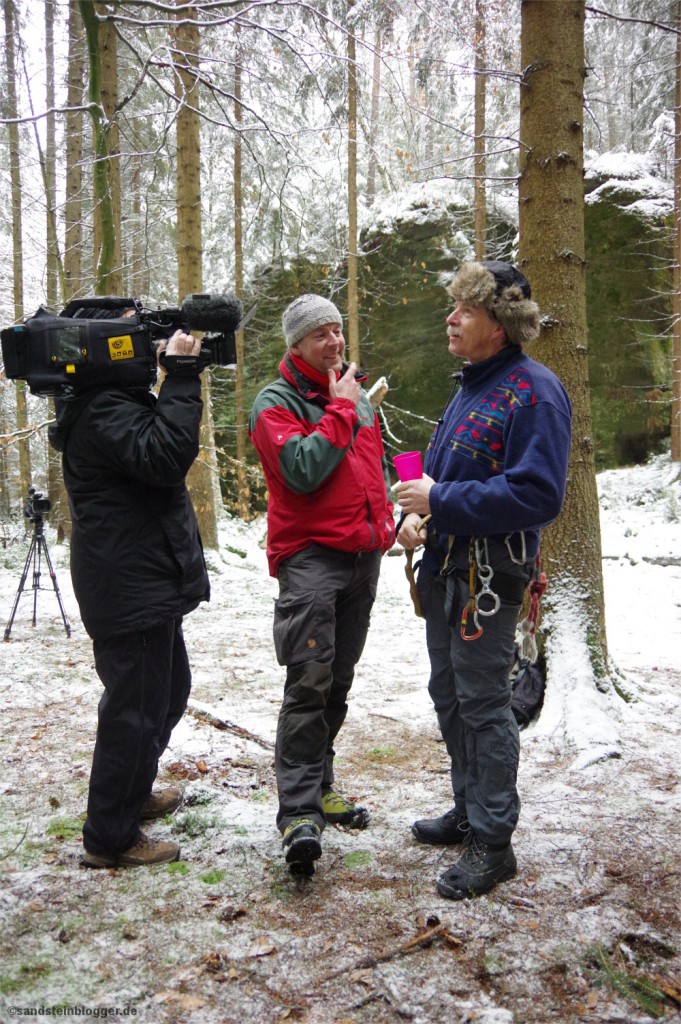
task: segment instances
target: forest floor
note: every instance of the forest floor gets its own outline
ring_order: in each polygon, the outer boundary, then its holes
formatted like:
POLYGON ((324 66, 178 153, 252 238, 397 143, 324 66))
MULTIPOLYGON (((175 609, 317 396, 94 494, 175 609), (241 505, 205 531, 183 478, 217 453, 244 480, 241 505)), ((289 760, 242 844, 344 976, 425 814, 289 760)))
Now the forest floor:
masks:
MULTIPOLYGON (((448 763, 428 697, 423 624, 411 612, 401 557, 386 557, 372 627, 338 748, 338 785, 371 810, 371 825, 359 833, 327 828, 315 877, 295 878, 285 869, 275 824, 273 741, 283 681, 271 644, 271 599, 275 593, 253 527, 232 527, 223 554, 210 557, 214 599, 185 620, 194 677, 191 711, 176 730, 158 781, 185 786, 184 806, 148 831, 182 841, 181 861, 149 869, 91 871, 80 866, 82 824, 100 688, 94 672, 91 645, 77 616, 64 549, 50 549, 73 631, 67 640, 51 590, 39 594, 37 627, 33 628, 25 595, 9 641, 0 647, 0 756, 0 1021, 28 1015, 119 1017, 164 1024, 233 1024, 302 1021, 308 1024, 440 1024, 550 1024, 638 1022, 678 1017, 681 1006, 681 841, 678 760, 680 670, 656 662, 653 646, 647 668, 619 663, 633 678, 636 699, 630 704, 608 695, 622 740, 617 755, 575 769, 569 748, 561 753, 523 732, 520 779, 523 810, 514 842, 520 868, 516 878, 477 900, 454 903, 438 897, 433 880, 454 859, 455 850, 418 845, 409 834, 412 821, 450 807, 448 763)), ((10 609, 26 547, 14 545, 0 569, 0 606, 10 609)))

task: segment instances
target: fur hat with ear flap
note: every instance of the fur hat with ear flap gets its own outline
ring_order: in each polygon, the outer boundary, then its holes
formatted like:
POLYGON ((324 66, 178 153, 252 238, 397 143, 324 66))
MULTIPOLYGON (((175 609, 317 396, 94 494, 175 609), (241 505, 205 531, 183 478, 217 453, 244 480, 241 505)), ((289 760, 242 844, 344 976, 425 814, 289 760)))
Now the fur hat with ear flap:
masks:
POLYGON ((540 334, 540 316, 539 307, 531 298, 531 289, 527 278, 513 265, 502 261, 491 260, 482 262, 470 262, 462 264, 447 290, 455 299, 473 307, 481 307, 503 327, 508 342, 519 347, 534 340, 540 334))

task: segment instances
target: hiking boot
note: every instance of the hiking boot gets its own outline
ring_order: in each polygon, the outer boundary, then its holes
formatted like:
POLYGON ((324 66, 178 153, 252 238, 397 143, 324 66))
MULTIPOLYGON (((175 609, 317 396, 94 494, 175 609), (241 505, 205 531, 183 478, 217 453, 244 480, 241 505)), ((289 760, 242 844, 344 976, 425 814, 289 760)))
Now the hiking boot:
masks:
POLYGON ((471 841, 454 865, 436 880, 436 886, 439 893, 446 898, 458 900, 477 896, 489 891, 502 882, 516 875, 517 863, 511 844, 503 846, 489 846, 471 832, 471 841))
POLYGON ((180 848, 176 842, 153 840, 140 831, 137 841, 126 850, 116 854, 96 854, 85 850, 82 859, 82 864, 87 867, 98 868, 147 866, 173 862, 179 860, 180 848))
POLYGON ((172 813, 182 804, 183 794, 181 790, 175 787, 168 787, 163 789, 153 791, 145 801, 141 809, 139 816, 140 820, 149 820, 161 818, 168 814, 172 813))
POLYGON ((303 818, 296 820, 287 826, 283 834, 282 847, 285 852, 285 860, 290 866, 292 872, 300 874, 314 874, 314 862, 322 856, 322 848, 320 838, 320 829, 312 820, 303 818))
POLYGON ((326 821, 330 824, 336 824, 357 829, 363 829, 368 826, 370 819, 369 811, 365 808, 357 806, 352 802, 334 790, 330 790, 322 794, 322 807, 326 821))
POLYGON ((433 845, 458 845, 466 843, 470 837, 470 825, 466 816, 459 813, 454 808, 437 818, 416 820, 411 829, 412 834, 417 841, 433 845))

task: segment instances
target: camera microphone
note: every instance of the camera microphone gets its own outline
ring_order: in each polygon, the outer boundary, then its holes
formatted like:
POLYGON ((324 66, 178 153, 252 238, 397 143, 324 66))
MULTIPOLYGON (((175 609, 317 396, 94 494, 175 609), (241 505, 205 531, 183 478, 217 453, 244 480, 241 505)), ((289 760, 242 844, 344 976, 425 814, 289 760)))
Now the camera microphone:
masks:
POLYGON ((181 306, 182 312, 190 328, 197 330, 224 333, 231 333, 237 330, 243 315, 242 302, 233 295, 205 294, 191 294, 183 299, 181 306))

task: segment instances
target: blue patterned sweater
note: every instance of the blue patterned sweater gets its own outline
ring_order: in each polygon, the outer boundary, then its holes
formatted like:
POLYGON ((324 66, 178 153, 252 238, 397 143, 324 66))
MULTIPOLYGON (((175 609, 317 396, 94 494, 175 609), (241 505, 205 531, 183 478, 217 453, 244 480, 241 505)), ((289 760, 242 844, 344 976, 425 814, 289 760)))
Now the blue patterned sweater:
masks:
MULTIPOLYGON (((436 481, 429 495, 434 527, 445 547, 448 535, 457 536, 457 548, 467 550, 469 537, 493 537, 503 542, 506 536, 524 531, 528 559, 534 556, 538 550, 540 529, 558 517, 564 500, 571 433, 571 406, 562 382, 546 367, 513 346, 482 362, 464 367, 462 385, 432 436, 425 458, 425 472, 436 481)), ((514 550, 520 550, 520 538, 512 538, 514 550)))

